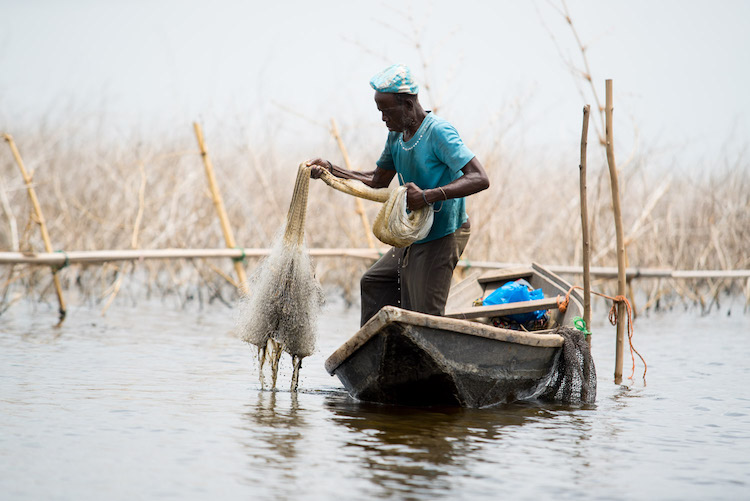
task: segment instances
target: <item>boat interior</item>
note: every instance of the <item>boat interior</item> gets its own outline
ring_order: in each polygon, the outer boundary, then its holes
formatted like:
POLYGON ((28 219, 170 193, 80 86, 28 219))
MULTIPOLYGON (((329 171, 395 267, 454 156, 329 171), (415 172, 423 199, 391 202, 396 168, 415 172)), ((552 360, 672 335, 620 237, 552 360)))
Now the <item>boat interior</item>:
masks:
POLYGON ((565 280, 539 265, 534 263, 530 266, 506 268, 474 273, 452 287, 446 304, 445 317, 468 320, 492 325, 515 328, 522 330, 549 330, 561 325, 571 324, 574 316, 580 316, 582 311, 582 299, 577 290, 570 291, 571 287, 565 280), (542 290, 544 298, 494 305, 482 305, 482 300, 507 283, 521 279, 526 280, 532 288, 542 290), (508 320, 512 315, 544 310, 547 314, 544 322, 538 322, 533 326, 516 323, 508 320), (568 303, 564 309, 559 308, 559 303, 564 300, 570 290, 568 303))

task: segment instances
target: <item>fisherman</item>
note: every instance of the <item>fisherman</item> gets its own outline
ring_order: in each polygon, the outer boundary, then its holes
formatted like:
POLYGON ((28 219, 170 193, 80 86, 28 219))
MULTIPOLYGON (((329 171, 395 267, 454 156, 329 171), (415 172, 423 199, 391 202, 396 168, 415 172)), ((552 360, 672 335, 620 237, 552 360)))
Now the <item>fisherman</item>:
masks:
POLYGON ((374 170, 365 172, 347 170, 321 158, 309 160, 312 178, 319 178, 323 169, 340 178, 359 180, 373 188, 386 188, 396 175, 399 183, 407 187, 407 208, 417 210, 427 205, 432 206, 434 213, 433 225, 427 237, 405 248, 393 248, 379 259, 361 278, 361 326, 384 306, 391 305, 414 311, 443 316, 454 269, 469 239, 470 225, 465 209, 465 197, 489 188, 489 179, 483 167, 472 151, 466 147, 453 126, 445 120, 422 108, 418 98, 418 88, 408 67, 393 64, 369 80, 375 92, 375 103, 389 132, 385 146, 374 170))

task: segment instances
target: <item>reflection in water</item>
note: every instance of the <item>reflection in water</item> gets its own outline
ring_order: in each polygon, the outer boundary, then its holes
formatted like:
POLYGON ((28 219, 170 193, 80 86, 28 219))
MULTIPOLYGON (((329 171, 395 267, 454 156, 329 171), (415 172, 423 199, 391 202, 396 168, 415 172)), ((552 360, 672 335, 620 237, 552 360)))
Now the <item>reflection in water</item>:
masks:
POLYGON ((300 447, 304 447, 302 438, 308 425, 299 409, 297 392, 257 391, 257 403, 247 405, 248 410, 243 415, 243 431, 248 433, 242 442, 246 449, 249 461, 247 471, 249 475, 247 481, 252 485, 273 489, 278 493, 280 489, 284 490, 284 480, 294 480, 298 474, 290 467, 301 453, 300 447), (269 470, 273 470, 273 477, 268 476, 269 470), (269 485, 275 481, 278 485, 269 485))
POLYGON ((407 494, 430 494, 430 498, 454 496, 456 478, 472 474, 478 462, 482 461, 482 453, 488 445, 496 446, 506 433, 529 422, 540 422, 556 416, 556 412, 551 412, 533 404, 511 405, 488 409, 436 408, 419 408, 392 406, 384 406, 331 396, 326 399, 325 406, 330 412, 332 422, 345 427, 349 431, 344 454, 360 462, 359 472, 369 477, 370 486, 382 489, 375 497, 388 497, 407 494))

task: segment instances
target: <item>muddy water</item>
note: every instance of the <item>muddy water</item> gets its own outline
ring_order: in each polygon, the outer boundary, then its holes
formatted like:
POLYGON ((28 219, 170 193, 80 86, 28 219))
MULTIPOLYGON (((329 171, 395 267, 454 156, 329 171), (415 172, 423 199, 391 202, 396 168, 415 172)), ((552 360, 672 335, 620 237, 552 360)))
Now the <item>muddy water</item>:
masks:
POLYGON ((551 497, 601 499, 750 499, 750 317, 737 302, 733 312, 701 317, 696 313, 641 317, 636 324, 636 345, 649 363, 647 385, 638 377, 621 385, 612 384, 614 328, 595 322, 594 354, 599 375, 597 404, 585 409, 536 404, 509 405, 485 410, 396 408, 350 401, 337 379, 329 377, 322 366, 324 359, 357 328, 358 313, 330 300, 320 319, 321 337, 317 354, 304 360, 298 394, 286 390, 292 372, 288 357, 283 358, 278 392, 261 391, 253 351, 233 334, 233 311, 220 306, 182 310, 172 302, 113 307, 104 318, 97 309, 73 308, 62 328, 54 328, 54 308, 21 303, 0 318, 0 497, 4 499, 472 499, 543 499, 551 497))

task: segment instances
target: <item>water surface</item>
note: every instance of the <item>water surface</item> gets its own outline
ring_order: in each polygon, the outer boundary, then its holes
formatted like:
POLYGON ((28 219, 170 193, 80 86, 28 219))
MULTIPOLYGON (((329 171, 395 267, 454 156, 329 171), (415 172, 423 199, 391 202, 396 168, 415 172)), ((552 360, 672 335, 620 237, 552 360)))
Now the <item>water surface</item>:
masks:
POLYGON ((332 299, 321 316, 319 350, 303 362, 299 393, 288 392, 292 364, 283 357, 278 392, 262 390, 254 350, 233 335, 233 311, 223 306, 181 308, 175 304, 154 302, 112 307, 104 318, 97 308, 73 307, 62 327, 55 327, 55 308, 27 303, 16 305, 0 319, 0 491, 3 499, 332 499, 542 499, 551 497, 601 499, 750 499, 750 319, 736 304, 732 315, 675 312, 637 319, 634 342, 649 364, 646 384, 639 363, 634 380, 613 384, 614 327, 595 321, 594 353, 599 379, 597 403, 584 408, 528 403, 479 410, 446 408, 421 409, 357 403, 348 397, 340 383, 325 372, 322 362, 357 329, 359 312, 332 299))

